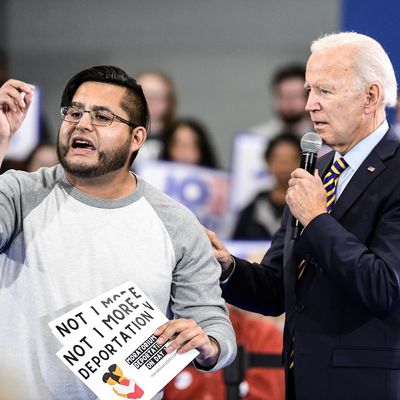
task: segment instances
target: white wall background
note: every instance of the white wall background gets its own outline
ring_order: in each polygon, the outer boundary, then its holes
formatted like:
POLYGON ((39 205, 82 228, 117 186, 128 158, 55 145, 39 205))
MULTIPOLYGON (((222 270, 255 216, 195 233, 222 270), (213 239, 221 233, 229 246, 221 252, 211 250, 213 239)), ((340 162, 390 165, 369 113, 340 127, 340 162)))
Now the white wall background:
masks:
POLYGON ((172 76, 176 84, 179 97, 179 111, 182 116, 196 116, 206 123, 211 132, 223 166, 228 167, 232 134, 263 121, 271 115, 271 103, 268 88, 268 79, 275 68, 285 62, 307 60, 309 42, 323 33, 339 30, 339 0, 161 0, 67 0, 2 0, 0 20, 4 46, 8 49, 10 57, 10 71, 13 77, 37 83, 42 87, 44 112, 57 135, 60 97, 66 81, 81 69, 98 64, 115 64, 134 75, 148 69, 162 70, 172 76))

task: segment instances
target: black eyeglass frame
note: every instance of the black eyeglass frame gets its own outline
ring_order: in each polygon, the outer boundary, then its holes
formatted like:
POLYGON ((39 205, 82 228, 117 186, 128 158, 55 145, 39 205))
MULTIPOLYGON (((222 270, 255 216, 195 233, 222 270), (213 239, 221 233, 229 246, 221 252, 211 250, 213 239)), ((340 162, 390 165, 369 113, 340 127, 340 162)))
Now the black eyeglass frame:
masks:
POLYGON ((113 113, 112 111, 108 110, 102 110, 105 111, 111 114, 114 118, 110 119, 110 123, 105 125, 103 124, 99 124, 94 122, 94 118, 92 117, 92 113, 100 111, 101 110, 85 110, 84 108, 80 108, 75 106, 63 106, 65 107, 61 107, 60 111, 63 122, 64 121, 77 124, 81 119, 82 118, 84 113, 89 113, 90 118, 92 125, 97 126, 111 126, 114 120, 117 120, 130 126, 134 128, 138 127, 139 125, 133 123, 113 113), (70 108, 75 108, 80 111, 82 112, 82 116, 80 117, 78 121, 69 121, 65 119, 65 115, 66 116, 69 109, 72 109, 70 108))

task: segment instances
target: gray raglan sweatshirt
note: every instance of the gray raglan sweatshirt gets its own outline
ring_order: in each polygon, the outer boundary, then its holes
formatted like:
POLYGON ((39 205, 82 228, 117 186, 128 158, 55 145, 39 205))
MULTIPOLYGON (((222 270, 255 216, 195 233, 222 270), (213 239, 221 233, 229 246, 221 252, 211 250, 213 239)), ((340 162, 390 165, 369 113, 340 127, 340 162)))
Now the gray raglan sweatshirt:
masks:
POLYGON ((72 186, 66 179, 62 166, 50 167, 31 173, 11 170, 0 177, 0 368, 23 384, 27 400, 95 399, 95 395, 68 370, 55 354, 62 347, 48 327, 48 322, 83 303, 129 280, 134 281, 169 318, 192 318, 211 336, 217 340, 222 348, 215 370, 230 363, 235 355, 235 338, 221 294, 218 281, 220 270, 207 237, 199 223, 189 210, 139 178, 136 190, 124 198, 116 200, 105 200, 89 197, 72 186))

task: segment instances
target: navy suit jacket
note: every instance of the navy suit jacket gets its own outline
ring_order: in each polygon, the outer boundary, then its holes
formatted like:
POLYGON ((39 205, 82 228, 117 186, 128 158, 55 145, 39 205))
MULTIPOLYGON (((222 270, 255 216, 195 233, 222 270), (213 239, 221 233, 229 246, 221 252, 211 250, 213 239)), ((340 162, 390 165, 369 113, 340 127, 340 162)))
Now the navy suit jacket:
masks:
MULTIPOLYGON (((337 201, 331 214, 322 214, 311 221, 296 241, 291 239, 291 213, 286 208, 280 229, 273 237, 270 248, 259 265, 236 258, 236 270, 222 290, 227 301, 245 309, 269 315, 278 315, 286 311, 284 338, 284 361, 287 368, 291 343, 294 336, 294 378, 297 400, 348 400, 400 400, 400 151, 399 140, 391 128, 369 155, 353 176, 337 201), (308 260, 302 280, 297 281, 297 268, 302 258, 308 260)), ((317 167, 322 177, 328 171, 333 159, 334 152, 329 152, 318 161, 317 167)))

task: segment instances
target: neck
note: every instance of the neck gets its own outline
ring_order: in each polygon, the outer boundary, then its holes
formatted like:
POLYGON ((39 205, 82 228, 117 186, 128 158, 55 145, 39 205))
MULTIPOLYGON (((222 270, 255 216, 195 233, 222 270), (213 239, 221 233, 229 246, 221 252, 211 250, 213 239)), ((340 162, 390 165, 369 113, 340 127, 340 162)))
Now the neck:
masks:
POLYGON ((332 148, 337 151, 342 155, 344 155, 349 151, 357 144, 371 134, 385 121, 386 115, 384 108, 381 108, 367 118, 367 120, 363 127, 360 127, 358 133, 354 136, 354 140, 352 142, 341 145, 333 145, 332 148))
POLYGON ((109 200, 115 200, 127 196, 135 190, 137 184, 135 176, 128 170, 121 170, 112 172, 106 175, 94 178, 80 178, 70 174, 65 171, 65 176, 72 185, 82 192, 92 197, 109 200))

